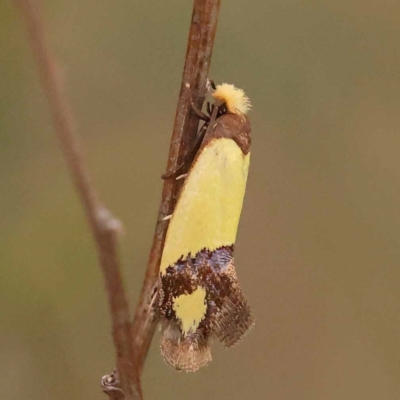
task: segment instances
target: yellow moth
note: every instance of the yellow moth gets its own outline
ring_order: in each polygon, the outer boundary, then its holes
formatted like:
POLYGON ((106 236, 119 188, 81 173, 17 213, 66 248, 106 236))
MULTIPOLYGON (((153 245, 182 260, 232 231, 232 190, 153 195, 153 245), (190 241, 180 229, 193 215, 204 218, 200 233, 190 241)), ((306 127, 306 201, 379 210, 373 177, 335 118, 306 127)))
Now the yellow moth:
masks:
POLYGON ((215 101, 211 118, 206 117, 204 136, 186 176, 173 213, 170 219, 160 267, 159 286, 156 308, 161 320, 162 334, 161 351, 166 362, 177 370, 194 371, 207 364, 211 359, 210 341, 217 338, 226 348, 234 345, 254 324, 250 308, 239 286, 236 274, 233 255, 237 231, 245 190, 250 159, 251 129, 247 113, 250 108, 249 100, 242 90, 230 84, 216 85, 213 95, 215 101))

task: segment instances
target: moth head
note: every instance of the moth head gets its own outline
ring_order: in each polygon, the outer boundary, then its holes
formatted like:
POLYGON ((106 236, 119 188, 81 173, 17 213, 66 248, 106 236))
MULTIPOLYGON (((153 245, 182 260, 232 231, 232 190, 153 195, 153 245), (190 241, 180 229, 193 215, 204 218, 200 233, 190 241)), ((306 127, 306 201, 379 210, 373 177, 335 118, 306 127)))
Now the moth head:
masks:
POLYGON ((243 90, 236 87, 232 84, 224 83, 223 84, 217 85, 212 95, 216 101, 217 106, 225 105, 226 109, 228 113, 239 114, 246 115, 251 108, 251 104, 249 98, 245 94, 243 90))

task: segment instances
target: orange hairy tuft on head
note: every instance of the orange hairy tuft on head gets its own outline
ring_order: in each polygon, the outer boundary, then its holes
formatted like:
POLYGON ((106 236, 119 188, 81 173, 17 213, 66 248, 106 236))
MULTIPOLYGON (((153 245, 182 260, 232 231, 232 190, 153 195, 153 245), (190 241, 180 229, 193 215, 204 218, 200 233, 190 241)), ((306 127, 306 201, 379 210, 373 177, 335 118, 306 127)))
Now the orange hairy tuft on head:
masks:
POLYGON ((238 88, 231 84, 223 83, 224 84, 217 85, 215 90, 212 94, 215 100, 225 104, 228 112, 236 114, 246 114, 251 108, 251 104, 249 98, 245 94, 243 90, 238 88))

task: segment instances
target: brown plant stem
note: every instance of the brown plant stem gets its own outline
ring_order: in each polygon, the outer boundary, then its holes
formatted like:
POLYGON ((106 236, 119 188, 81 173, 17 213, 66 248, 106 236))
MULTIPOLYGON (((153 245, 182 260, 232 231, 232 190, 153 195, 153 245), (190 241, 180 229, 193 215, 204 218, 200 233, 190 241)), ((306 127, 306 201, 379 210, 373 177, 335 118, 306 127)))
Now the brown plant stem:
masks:
MULTIPOLYGON (((220 0, 194 0, 193 10, 184 69, 169 152, 167 167, 167 172, 174 171, 178 169, 188 151, 195 141, 199 122, 197 115, 191 109, 192 101, 196 107, 201 108, 206 94, 206 86, 220 7, 220 0)), ((133 321, 133 333, 134 353, 139 373, 142 371, 155 329, 156 323, 152 310, 151 304, 157 289, 157 285, 161 256, 164 245, 168 223, 162 219, 172 213, 174 208, 182 181, 177 181, 173 178, 164 180, 161 203, 159 209, 158 218, 143 285, 133 321)))
POLYGON ((29 42, 36 60, 42 86, 47 97, 55 131, 57 135, 65 160, 78 193, 81 199, 96 245, 97 252, 107 291, 110 315, 112 320, 112 330, 121 388, 126 399, 133 400, 142 399, 140 379, 134 357, 129 310, 122 279, 118 254, 117 243, 118 232, 120 228, 120 222, 112 216, 99 199, 89 176, 82 152, 82 147, 77 133, 75 119, 68 99, 65 92, 62 71, 50 51, 46 41, 44 25, 40 15, 39 8, 36 0, 17 0, 25 21, 29 42))

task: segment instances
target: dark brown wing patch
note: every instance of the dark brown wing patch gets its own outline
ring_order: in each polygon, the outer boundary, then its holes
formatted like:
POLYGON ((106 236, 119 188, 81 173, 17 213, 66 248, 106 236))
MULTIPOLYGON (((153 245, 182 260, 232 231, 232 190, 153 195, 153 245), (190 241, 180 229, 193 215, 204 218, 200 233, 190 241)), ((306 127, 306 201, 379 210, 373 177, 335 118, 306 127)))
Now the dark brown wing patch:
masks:
POLYGON ((160 289, 158 299, 158 310, 163 321, 162 353, 166 362, 178 370, 194 371, 206 364, 211 360, 209 341, 212 337, 218 338, 226 347, 230 347, 238 341, 254 324, 250 308, 239 286, 234 266, 233 251, 233 246, 226 246, 213 251, 203 249, 193 257, 189 257, 185 260, 179 260, 173 267, 168 267, 165 274, 160 277, 160 289), (200 286, 205 289, 207 310, 205 316, 198 326, 195 332, 184 335, 181 328, 181 322, 174 312, 173 305, 174 299, 180 295, 193 293, 200 286))

